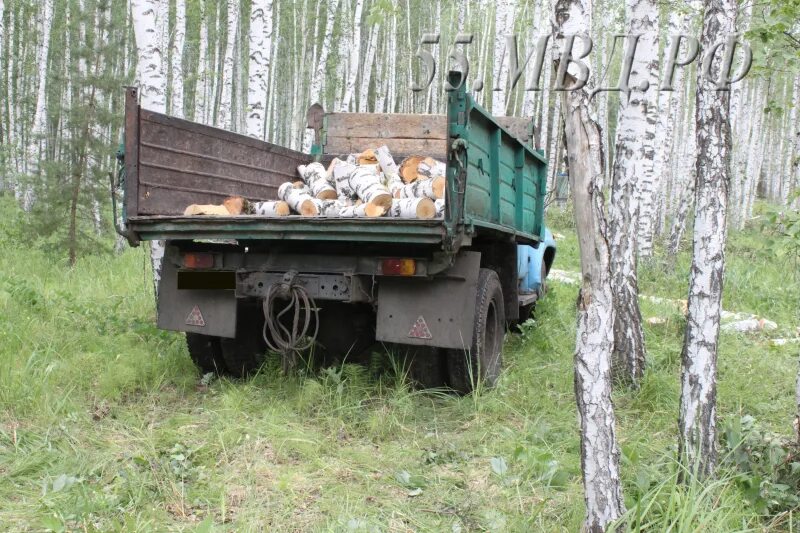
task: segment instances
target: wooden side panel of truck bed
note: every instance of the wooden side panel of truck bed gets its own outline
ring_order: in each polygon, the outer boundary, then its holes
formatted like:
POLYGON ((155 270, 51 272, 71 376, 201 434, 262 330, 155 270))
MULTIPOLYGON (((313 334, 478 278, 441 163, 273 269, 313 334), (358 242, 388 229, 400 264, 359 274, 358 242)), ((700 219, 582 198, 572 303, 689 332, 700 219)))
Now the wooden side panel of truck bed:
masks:
POLYGON ((126 122, 125 149, 126 171, 126 213, 128 218, 151 215, 180 215, 189 204, 220 204, 226 196, 237 195, 253 200, 276 199, 278 187, 282 182, 296 180, 296 166, 312 161, 312 156, 230 132, 139 108, 136 88, 128 88, 126 99, 126 122))

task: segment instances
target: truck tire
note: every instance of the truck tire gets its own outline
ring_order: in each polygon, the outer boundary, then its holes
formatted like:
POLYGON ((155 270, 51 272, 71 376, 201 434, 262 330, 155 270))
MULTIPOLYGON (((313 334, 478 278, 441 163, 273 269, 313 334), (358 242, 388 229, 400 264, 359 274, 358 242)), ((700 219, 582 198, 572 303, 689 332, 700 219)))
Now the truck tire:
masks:
POLYGON ((502 349, 505 331, 505 310, 502 289, 498 276, 493 270, 481 268, 478 281, 474 322, 473 337, 469 351, 459 350, 447 350, 447 363, 449 386, 462 394, 468 394, 481 384, 492 388, 496 383, 502 366, 502 349))
POLYGON ((227 370, 221 353, 220 338, 218 337, 192 333, 186 333, 186 342, 190 357, 194 363, 203 374, 211 372, 218 374, 223 374, 227 370))
POLYGON ((405 365, 408 370, 408 378, 416 389, 427 389, 443 387, 447 384, 447 366, 445 350, 437 347, 421 346, 414 346, 398 344, 395 346, 400 354, 404 357, 405 365))
POLYGON ((241 304, 237 310, 236 338, 220 338, 221 354, 228 372, 232 377, 247 377, 259 369, 266 358, 267 346, 263 338, 264 317, 260 305, 241 304))

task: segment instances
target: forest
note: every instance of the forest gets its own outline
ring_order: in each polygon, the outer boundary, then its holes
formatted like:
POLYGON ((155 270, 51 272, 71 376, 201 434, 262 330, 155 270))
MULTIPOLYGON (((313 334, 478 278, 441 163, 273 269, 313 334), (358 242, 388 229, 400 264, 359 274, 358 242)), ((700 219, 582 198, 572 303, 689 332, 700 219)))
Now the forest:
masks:
POLYGON ((800 520, 800 1, 645 0, 0 0, 0 494, 0 527, 6 530, 576 531, 794 531, 800 520), (306 367, 285 376, 274 356, 248 381, 199 375, 188 361, 183 336, 154 327, 153 283, 156 246, 132 248, 113 229, 121 191, 113 189, 123 151, 125 87, 139 87, 141 107, 309 153, 314 138, 306 114, 311 103, 336 112, 446 114, 449 70, 458 69, 474 99, 493 115, 531 119, 535 142, 548 162, 546 220, 560 247, 545 298, 506 338, 504 371, 496 387, 461 397, 445 390, 415 390, 394 354, 376 351, 367 367, 346 363, 325 369, 306 367))

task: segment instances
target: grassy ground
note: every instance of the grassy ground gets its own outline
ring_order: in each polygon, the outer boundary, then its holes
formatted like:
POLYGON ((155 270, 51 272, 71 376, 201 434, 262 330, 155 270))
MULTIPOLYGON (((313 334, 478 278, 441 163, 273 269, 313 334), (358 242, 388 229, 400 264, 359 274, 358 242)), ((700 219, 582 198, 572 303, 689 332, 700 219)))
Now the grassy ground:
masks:
MULTIPOLYGON (((378 355, 372 369, 347 365, 311 375, 281 376, 273 360, 251 381, 217 380, 205 385, 188 359, 182 335, 155 330, 147 260, 142 248, 117 256, 88 257, 69 271, 60 255, 23 245, 16 223, 0 215, 0 530, 370 531, 577 531, 583 515, 577 427, 571 377, 576 287, 554 283, 535 320, 507 341, 505 371, 498 388, 468 397, 410 391, 387 357, 378 355)), ((641 390, 615 392, 627 503, 656 532, 676 516, 676 531, 789 530, 787 515, 761 516, 738 478, 728 477, 712 486, 678 490, 673 486, 680 352, 684 320, 676 309, 643 301, 643 314, 668 318, 665 325, 648 326, 649 368, 641 390)), ((752 415, 763 430, 789 436, 798 346, 771 347, 768 338, 789 335, 797 328, 799 284, 790 264, 765 256, 759 233, 731 234, 724 308, 755 313, 777 321, 780 331, 753 335, 722 334, 719 403, 720 425, 728 429, 744 415, 752 415)), ((662 256, 642 269, 642 293, 673 298, 685 298, 689 257, 684 251, 670 273, 662 256)), ((562 225, 557 267, 577 271, 576 241, 567 225, 562 225)))

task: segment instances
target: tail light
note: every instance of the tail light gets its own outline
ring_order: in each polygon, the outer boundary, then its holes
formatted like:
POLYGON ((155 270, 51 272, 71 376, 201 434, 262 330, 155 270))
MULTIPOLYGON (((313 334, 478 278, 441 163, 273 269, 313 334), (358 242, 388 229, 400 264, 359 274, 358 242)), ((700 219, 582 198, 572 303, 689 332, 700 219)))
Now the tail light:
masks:
POLYGON ((214 264, 214 258, 213 254, 205 253, 186 253, 183 257, 183 264, 185 268, 194 269, 204 269, 213 268, 214 264))
POLYGON ((413 259, 384 259, 381 263, 381 272, 383 275, 394 276, 413 276, 416 272, 416 261, 413 259))

